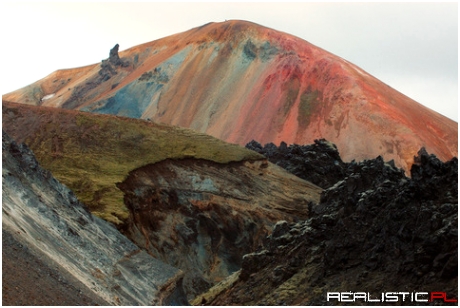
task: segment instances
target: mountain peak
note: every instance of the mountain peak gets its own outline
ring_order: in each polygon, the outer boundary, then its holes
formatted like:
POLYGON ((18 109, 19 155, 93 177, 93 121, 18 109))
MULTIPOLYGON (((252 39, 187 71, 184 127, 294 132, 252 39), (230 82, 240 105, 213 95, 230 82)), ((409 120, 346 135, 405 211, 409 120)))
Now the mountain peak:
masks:
POLYGON ((295 36, 243 20, 229 20, 224 22, 215 22, 125 50, 118 55, 126 64, 114 67, 100 77, 105 62, 66 73, 51 75, 29 86, 3 96, 4 100, 140 118, 193 129, 217 137, 226 141, 243 145, 252 140, 264 143, 310 144, 315 140, 324 138, 336 144, 344 161, 370 159, 382 155, 385 160, 394 160, 396 165, 408 171, 418 150, 423 147, 445 161, 457 155, 457 123, 423 106, 380 81, 355 65, 295 36))
MULTIPOLYGON (((243 42, 243 43, 248 40, 253 40, 265 43, 277 44, 284 49, 292 49, 292 44, 294 43, 304 45, 309 43, 305 40, 287 33, 275 30, 256 23, 244 20, 227 20, 223 22, 213 22, 194 29, 198 33, 202 35, 201 39, 205 39, 210 42, 228 43, 243 42)), ((298 52, 302 52, 300 46, 298 52)))
POLYGON ((232 20, 226 20, 222 22, 213 22, 207 23, 203 25, 193 29, 190 31, 194 30, 213 31, 226 32, 226 31, 234 33, 249 31, 259 31, 268 30, 269 28, 253 22, 244 20, 239 20, 236 19, 232 20))

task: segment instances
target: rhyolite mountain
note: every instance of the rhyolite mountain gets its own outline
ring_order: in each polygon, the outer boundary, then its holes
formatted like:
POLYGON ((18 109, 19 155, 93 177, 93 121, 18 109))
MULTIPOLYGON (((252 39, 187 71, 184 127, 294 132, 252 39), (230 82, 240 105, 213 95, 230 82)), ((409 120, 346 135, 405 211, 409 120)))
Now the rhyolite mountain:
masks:
MULTIPOLYGON (((185 296, 195 304, 325 304, 325 291, 358 290, 377 292, 402 288, 444 291, 452 297, 458 292, 458 213, 457 158, 457 124, 402 95, 350 63, 293 36, 247 22, 231 21, 210 24, 120 52, 117 44, 102 63, 56 72, 29 86, 2 96, 2 127, 17 143, 4 136, 3 155, 3 227, 7 235, 3 243, 7 262, 16 258, 27 263, 27 249, 45 265, 40 271, 59 277, 43 281, 84 291, 78 302, 101 304, 182 304, 185 296), (39 163, 75 192, 76 197, 37 164, 29 148, 34 152, 39 163), (252 140, 245 148, 208 136, 243 145, 252 140), (111 223, 91 215, 88 210, 111 223), (182 126, 191 130, 162 124, 182 126)), ((34 283, 32 277, 22 276, 21 290, 34 283)))
POLYGON ((227 21, 219 23, 211 23, 171 36, 127 49, 119 53, 117 44, 110 52, 109 58, 99 63, 78 68, 57 71, 30 85, 3 96, 4 100, 27 104, 58 107, 138 118, 194 129, 232 143, 243 145, 252 140, 264 143, 310 144, 316 139, 323 138, 335 143, 344 161, 370 159, 382 155, 386 161, 392 160, 408 174, 414 157, 422 146, 445 162, 458 154, 457 134, 457 123, 423 106, 380 81, 353 64, 297 37, 245 21, 227 21))

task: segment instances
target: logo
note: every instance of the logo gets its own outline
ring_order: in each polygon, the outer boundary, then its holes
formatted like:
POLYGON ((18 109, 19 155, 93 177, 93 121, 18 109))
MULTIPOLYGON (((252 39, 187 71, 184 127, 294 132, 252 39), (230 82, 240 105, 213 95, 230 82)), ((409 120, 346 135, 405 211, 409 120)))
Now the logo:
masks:
POLYGON ((399 302, 426 303, 438 301, 442 301, 445 303, 457 303, 458 300, 455 298, 448 298, 446 292, 384 292, 380 294, 372 294, 368 292, 327 292, 327 301, 329 302, 333 301, 342 302, 361 302, 370 303, 399 302))

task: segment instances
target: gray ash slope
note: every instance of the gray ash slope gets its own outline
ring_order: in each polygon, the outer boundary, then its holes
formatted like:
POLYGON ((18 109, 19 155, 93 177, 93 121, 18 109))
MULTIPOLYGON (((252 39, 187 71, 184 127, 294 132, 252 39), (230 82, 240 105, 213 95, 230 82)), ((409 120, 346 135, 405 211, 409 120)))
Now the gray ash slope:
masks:
MULTIPOLYGON (((75 304, 98 303, 107 303, 115 305, 187 304, 182 288, 182 272, 152 257, 131 242, 110 224, 90 214, 69 189, 57 181, 50 172, 41 168, 29 148, 23 144, 17 144, 3 131, 2 140, 2 229, 14 237, 9 241, 3 241, 8 247, 3 251, 14 255, 4 255, 4 259, 12 259, 16 256, 24 258, 29 254, 35 256, 28 260, 20 260, 27 264, 37 264, 40 270, 36 273, 39 277, 41 271, 45 276, 54 275, 55 279, 47 277, 48 288, 41 297, 55 293, 57 298, 61 297, 75 298, 75 304), (62 284, 72 284, 76 280, 76 285, 63 288, 62 284), (74 292, 85 293, 79 298, 74 296, 74 292), (17 251, 23 247, 27 247, 27 251, 17 251), (56 287, 56 279, 61 285, 56 287)), ((17 274, 27 276, 20 280, 25 285, 15 286, 3 276, 3 298, 9 295, 10 304, 32 305, 38 292, 33 283, 33 273, 22 271, 17 274), (22 303, 14 299, 16 288, 21 288, 22 303), (9 292, 8 286, 15 288, 9 292)), ((54 305, 65 304, 50 301, 42 298, 37 303, 54 305)), ((8 263, 2 266, 8 269, 8 263)))
MULTIPOLYGON (((336 177, 332 176, 322 184, 327 188, 322 194, 319 205, 310 204, 310 218, 298 223, 280 222, 259 250, 244 257, 241 271, 237 280, 226 290, 203 301, 211 305, 259 304, 266 305, 307 305, 338 304, 326 301, 326 292, 364 291, 379 294, 386 292, 440 291, 447 292, 449 298, 458 298, 458 161, 456 157, 444 163, 421 148, 411 169, 411 178, 406 177, 403 171, 384 161, 381 157, 361 162, 342 163, 326 141, 317 141, 313 146, 269 147, 273 161, 298 171, 304 168, 317 168, 317 174, 304 174, 305 178, 313 178, 326 173, 321 166, 324 162, 315 161, 315 157, 322 159, 326 155, 329 159, 328 168, 335 168, 336 177), (301 162, 297 166, 294 161, 301 162), (326 153, 321 151, 324 146, 326 153)), ((399 304, 415 304, 406 302, 400 300, 399 304)))
POLYGON ((32 252, 29 248, 20 242, 9 232, 4 229, 2 231, 2 305, 7 306, 52 306, 59 305, 72 306, 76 305, 93 306, 99 305, 106 306, 109 304, 97 296, 78 280, 62 271, 59 266, 50 259, 32 252))

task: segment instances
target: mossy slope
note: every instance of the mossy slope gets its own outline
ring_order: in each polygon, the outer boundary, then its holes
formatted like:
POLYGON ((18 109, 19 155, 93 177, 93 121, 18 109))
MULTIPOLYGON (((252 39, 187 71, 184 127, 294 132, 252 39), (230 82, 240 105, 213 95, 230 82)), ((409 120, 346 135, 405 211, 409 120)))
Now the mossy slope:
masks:
POLYGON ((124 180, 128 172, 139 167, 166 159, 199 158, 221 163, 236 161, 262 159, 261 155, 237 145, 226 143, 215 138, 186 129, 157 124, 148 121, 50 108, 30 106, 3 102, 3 129, 19 142, 25 142, 34 152, 41 165, 50 170, 54 176, 74 191, 81 201, 85 203, 93 213, 115 224, 121 224, 128 218, 128 212, 123 203, 123 195, 115 184, 124 180))

